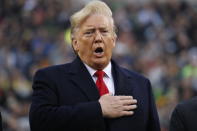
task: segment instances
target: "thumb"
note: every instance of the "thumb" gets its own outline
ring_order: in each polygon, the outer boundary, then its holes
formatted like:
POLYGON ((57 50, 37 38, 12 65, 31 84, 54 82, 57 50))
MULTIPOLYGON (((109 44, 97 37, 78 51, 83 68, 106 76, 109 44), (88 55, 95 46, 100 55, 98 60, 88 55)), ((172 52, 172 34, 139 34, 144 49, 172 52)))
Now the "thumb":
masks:
POLYGON ((113 96, 113 94, 109 92, 109 93, 102 95, 103 96, 113 96))
POLYGON ((113 96, 113 93, 110 92, 106 95, 113 96))

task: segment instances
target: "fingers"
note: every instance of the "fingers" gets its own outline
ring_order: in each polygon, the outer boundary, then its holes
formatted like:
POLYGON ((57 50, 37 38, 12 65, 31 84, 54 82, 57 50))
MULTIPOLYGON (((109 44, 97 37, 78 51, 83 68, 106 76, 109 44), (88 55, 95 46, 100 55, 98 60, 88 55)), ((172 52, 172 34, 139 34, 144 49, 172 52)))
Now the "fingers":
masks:
POLYGON ((123 110, 126 111, 128 111, 133 110, 137 108, 137 105, 126 105, 128 106, 123 106, 123 110))
POLYGON ((128 100, 133 99, 133 96, 114 96, 121 100, 128 100))
POLYGON ((122 104, 125 105, 129 105, 138 103, 137 102, 137 100, 136 99, 132 99, 130 100, 122 100, 122 104))
POLYGON ((137 102, 137 101, 135 98, 134 100, 132 96, 113 96, 116 97, 116 101, 120 101, 122 104, 123 105, 127 105, 136 104, 137 102))
POLYGON ((109 118, 115 118, 124 116, 133 115, 134 113, 134 109, 138 108, 137 107, 137 101, 135 98, 134 100, 132 96, 113 96, 113 94, 109 93, 110 94, 106 94, 100 97, 99 101, 101 105, 103 116, 109 118))
POLYGON ((108 93, 103 95, 100 97, 107 96, 113 96, 113 93, 108 93))
POLYGON ((123 109, 122 113, 121 111, 121 116, 129 116, 134 114, 134 111, 133 110, 137 108, 137 105, 127 105, 129 106, 124 106, 123 109))
POLYGON ((134 114, 134 112, 132 111, 123 111, 121 112, 122 116, 129 116, 134 114))

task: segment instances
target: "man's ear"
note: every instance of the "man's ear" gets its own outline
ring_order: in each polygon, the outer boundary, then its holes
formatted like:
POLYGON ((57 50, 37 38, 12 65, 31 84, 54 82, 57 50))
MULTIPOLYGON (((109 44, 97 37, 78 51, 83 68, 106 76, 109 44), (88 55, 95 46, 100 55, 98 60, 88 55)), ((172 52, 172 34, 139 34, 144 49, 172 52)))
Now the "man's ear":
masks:
POLYGON ((117 36, 115 34, 112 39, 113 43, 113 47, 115 47, 116 43, 117 36))
POLYGON ((77 40, 74 38, 72 38, 72 45, 75 52, 77 53, 79 49, 79 45, 77 40))

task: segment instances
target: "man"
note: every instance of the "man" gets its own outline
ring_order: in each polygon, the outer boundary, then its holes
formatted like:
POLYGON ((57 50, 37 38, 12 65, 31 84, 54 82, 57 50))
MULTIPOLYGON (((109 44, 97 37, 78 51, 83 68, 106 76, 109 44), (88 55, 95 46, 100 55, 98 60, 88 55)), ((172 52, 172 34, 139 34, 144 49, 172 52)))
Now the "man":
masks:
POLYGON ((194 97, 194 98, 187 101, 181 103, 177 105, 172 114, 170 124, 170 131, 197 131, 197 97, 194 97))
POLYGON ((111 60, 112 55, 112 51, 115 46, 116 38, 114 22, 112 17, 112 13, 108 6, 103 2, 99 1, 92 1, 81 10, 73 15, 71 18, 72 46, 78 57, 71 63, 55 66, 39 70, 35 75, 33 85, 33 97, 30 112, 30 125, 32 131, 46 130, 61 131, 160 131, 158 117, 153 97, 151 91, 151 86, 149 81, 136 73, 131 72, 118 66, 115 62, 111 60))

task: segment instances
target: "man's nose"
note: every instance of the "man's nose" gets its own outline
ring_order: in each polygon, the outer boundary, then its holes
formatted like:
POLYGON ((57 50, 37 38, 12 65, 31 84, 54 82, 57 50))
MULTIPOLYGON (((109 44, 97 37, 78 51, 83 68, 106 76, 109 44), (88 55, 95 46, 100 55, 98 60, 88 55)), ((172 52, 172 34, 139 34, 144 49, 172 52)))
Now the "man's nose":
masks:
POLYGON ((95 36, 95 43, 99 43, 102 42, 102 36, 100 32, 98 31, 96 31, 95 36))

